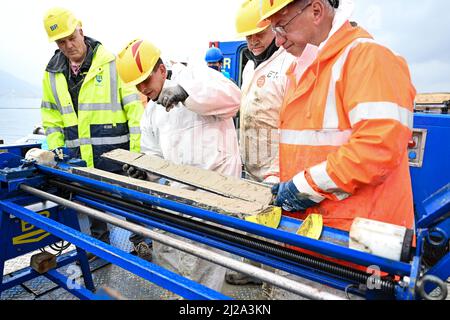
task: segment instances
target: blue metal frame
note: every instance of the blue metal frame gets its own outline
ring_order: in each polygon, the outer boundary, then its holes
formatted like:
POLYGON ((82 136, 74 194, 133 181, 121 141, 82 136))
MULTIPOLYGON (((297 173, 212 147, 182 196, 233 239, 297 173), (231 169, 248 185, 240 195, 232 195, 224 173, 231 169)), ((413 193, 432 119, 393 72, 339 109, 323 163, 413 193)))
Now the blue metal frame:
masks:
MULTIPOLYGON (((443 242, 448 241, 450 233, 450 184, 416 205, 418 213, 417 232, 417 249, 411 264, 393 261, 347 248, 349 238, 348 233, 330 228, 324 228, 322 241, 313 240, 294 234, 302 222, 295 219, 283 217, 278 230, 269 228, 214 212, 183 204, 69 173, 65 171, 44 166, 34 166, 41 175, 28 176, 4 177, 0 199, 7 199, 0 202, 0 227, 5 224, 3 220, 11 214, 76 245, 80 259, 86 259, 83 272, 89 272, 84 249, 179 295, 189 299, 229 299, 224 296, 195 282, 191 281, 90 237, 67 226, 68 222, 60 217, 51 219, 43 217, 36 213, 23 207, 33 201, 39 201, 36 197, 24 196, 19 187, 23 183, 34 186, 40 186, 51 176, 75 182, 127 198, 181 213, 198 218, 305 249, 319 254, 365 266, 378 266, 381 270, 394 275, 410 277, 409 287, 405 288, 401 283, 395 286, 395 297, 387 297, 375 291, 361 291, 350 287, 349 292, 371 299, 382 298, 392 298, 409 300, 418 298, 415 291, 422 270, 421 261, 423 245, 428 239, 430 234, 440 234, 443 242)), ((299 264, 209 236, 149 217, 140 213, 130 211, 90 197, 76 196, 75 199, 93 207, 123 216, 132 220, 238 255, 341 290, 346 290, 352 283, 335 275, 317 271, 299 264)), ((446 254, 433 268, 427 270, 426 275, 434 275, 446 280, 450 275, 450 254, 446 254)), ((49 279, 64 287, 64 276, 52 271, 47 274, 49 279)), ((82 298, 98 298, 84 289, 73 293, 82 298)), ((6 246, 1 246, 0 255, 6 257, 6 246)), ((21 279, 30 279, 34 272, 29 272, 21 279)), ((8 285, 19 283, 19 278, 14 278, 8 285)), ((435 287, 430 285, 426 287, 427 292, 435 287)), ((69 164, 60 164, 64 168, 70 168, 69 164)), ((4 265, 0 262, 0 272, 4 265)))
POLYGON ((396 294, 397 294, 398 299, 405 300, 413 300, 417 299, 416 292, 416 286, 420 276, 421 270, 421 259, 423 247, 423 231, 419 230, 417 237, 417 247, 416 252, 411 265, 411 273, 409 276, 410 281, 408 287, 401 290, 397 290, 396 294))
MULTIPOLYGON (((140 218, 139 221, 156 228, 162 229, 185 237, 262 263, 317 282, 322 283, 344 291, 351 283, 337 279, 331 275, 323 274, 305 267, 267 255, 263 255, 232 244, 218 243, 209 236, 205 237, 202 233, 195 234, 191 232, 178 229, 174 226, 158 223, 156 219, 140 218)), ((401 275, 409 276, 410 280, 409 289, 401 286, 395 286, 395 299, 416 299, 415 287, 420 275, 421 267, 421 249, 418 249, 411 265, 406 263, 410 272, 401 275)), ((258 226, 254 230, 245 221, 220 215, 216 216, 211 212, 198 215, 190 211, 191 207, 184 205, 179 205, 186 208, 184 213, 191 215, 208 219, 224 225, 233 220, 236 224, 228 223, 229 226, 263 236, 268 234, 260 231, 269 228, 258 226)), ((443 201, 449 197, 448 188, 444 188, 433 197, 425 207, 433 217, 432 221, 438 221, 448 213, 447 207, 443 208, 437 206, 436 202, 443 206, 447 205, 448 201, 443 201)), ((279 227, 288 231, 270 229, 272 235, 285 232, 287 236, 293 238, 298 236, 291 234, 299 228, 301 221, 284 217, 279 227)), ((341 245, 348 245, 348 233, 342 231, 325 228, 323 234, 328 240, 341 245)), ((131 218, 138 216, 138 213, 127 213, 113 208, 107 204, 100 204, 93 199, 89 199, 85 197, 76 198, 92 206, 131 218)), ((448 278, 449 267, 448 256, 443 261, 429 272, 444 279, 448 278)), ((450 220, 446 219, 432 230, 448 230, 450 220)), ((366 298, 381 298, 385 299, 390 297, 380 295, 375 291, 367 291, 366 298)), ((164 202, 157 202, 158 206, 181 211, 180 207, 173 207, 164 202)), ((421 248, 426 233, 422 231, 419 235, 418 248, 421 248)), ((153 204, 152 199, 139 198, 147 203, 153 204)), ((352 293, 362 295, 358 290, 353 290, 352 293)), ((116 190, 118 194, 124 195, 121 190, 116 190)), ((281 238, 276 236, 271 239, 279 240, 281 238)), ((445 238, 449 233, 443 232, 445 238)), ((125 195, 134 198, 132 194, 125 195)))
MULTIPOLYGON (((23 221, 17 218, 9 217, 3 217, 1 231, 2 229, 2 235, 6 241, 4 244, 4 254, 2 254, 2 259, 7 260, 15 258, 22 255, 61 241, 61 239, 49 234, 44 231, 27 224, 23 221), (36 238, 42 238, 38 242, 36 238)), ((67 216, 60 215, 58 208, 55 207, 41 211, 41 215, 44 212, 50 215, 51 219, 57 220, 67 216)))
MULTIPOLYGON (((424 159, 422 167, 411 167, 410 171, 411 173, 412 185, 415 205, 418 206, 440 189, 450 183, 450 170, 443 170, 443 168, 447 168, 450 162, 450 149, 447 142, 450 141, 450 115, 446 114, 426 114, 416 113, 414 116, 414 129, 427 129, 427 134, 424 159)), ((417 220, 422 219, 422 212, 417 211, 417 220)))
MULTIPOLYGON (((424 276, 426 276, 431 275, 436 276, 441 279, 449 279, 450 277, 450 253, 449 253, 443 257, 438 263, 426 272, 424 276)), ((436 289, 436 285, 427 284, 425 288, 425 292, 429 293, 436 289)))
MULTIPOLYGON (((89 197, 75 196, 74 199, 94 208, 121 216, 133 221, 158 229, 164 230, 168 232, 230 253, 285 271, 310 280, 314 280, 318 282, 340 290, 345 291, 348 287, 354 283, 345 280, 341 280, 332 275, 327 274, 274 256, 266 254, 262 254, 257 251, 253 251, 243 246, 241 246, 219 239, 214 238, 210 235, 206 236, 201 232, 195 232, 179 227, 178 225, 169 223, 165 221, 163 222, 158 219, 145 216, 137 212, 123 210, 118 207, 112 206, 95 200, 89 197)), ((363 295, 358 290, 352 288, 347 291, 352 294, 363 295)))
POLYGON ((41 144, 9 144, 7 145, 0 145, 0 154, 2 153, 6 153, 6 152, 14 154, 21 157, 24 157, 27 151, 34 148, 41 148, 41 144))
MULTIPOLYGON (((437 247, 444 247, 448 245, 450 241, 450 183, 433 194, 422 203, 418 209, 419 209, 421 219, 417 222, 417 227, 421 230, 419 238, 423 241, 427 241, 434 244, 437 247), (431 241, 430 236, 432 235, 438 236, 439 240, 437 241, 431 241)), ((424 276, 431 275, 437 276, 444 281, 450 277, 450 252, 434 266, 426 272, 424 276)), ((426 285, 425 290, 428 294, 437 287, 434 285, 426 285)))
MULTIPOLYGON (((65 225, 42 216, 32 211, 26 209, 10 201, 0 201, 0 209, 34 225, 85 250, 90 252, 99 257, 121 267, 174 293, 188 299, 205 300, 203 299, 226 300, 230 298, 202 285, 178 275, 123 251, 93 238, 65 225)), ((53 272, 49 277, 58 278, 53 272)))
MULTIPOLYGON (((22 220, 13 214, 0 210, 0 239, 1 243, 0 254, 0 293, 9 288, 39 276, 35 271, 30 268, 25 272, 6 281, 3 276, 4 265, 7 260, 12 259, 37 250, 51 244, 61 241, 61 239, 51 234, 47 234, 44 230, 40 230, 33 225, 29 224, 25 224, 26 220, 22 220)), ((58 268, 79 259, 86 288, 78 292, 78 297, 82 299, 87 299, 91 297, 92 293, 95 289, 89 267, 85 251, 77 250, 77 254, 73 257, 67 258, 57 258, 57 264, 58 268)), ((64 223, 74 228, 79 230, 79 223, 75 212, 71 212, 57 207, 45 207, 39 212, 45 212, 50 218, 64 223)), ((15 201, 21 204, 21 206, 38 205, 43 201, 30 196, 20 196, 22 197, 11 198, 10 201, 15 201)), ((53 276, 64 277, 63 275, 58 275, 56 270, 53 276)), ((64 284, 64 288, 69 289, 64 284)), ((48 273, 43 275, 47 277, 48 273)), ((6 193, 3 189, 2 193, 6 193)), ((34 214, 39 215, 39 213, 34 214)))
MULTIPOLYGON (((85 279, 85 284, 88 289, 81 287, 75 290, 68 285, 68 278, 57 271, 56 270, 79 260, 80 250, 67 256, 57 258, 57 267, 53 270, 51 270, 44 274, 38 274, 36 271, 29 267, 22 270, 19 273, 8 279, 4 280, 0 287, 0 293, 8 289, 12 288, 30 280, 43 276, 57 284, 58 286, 63 288, 77 297, 82 300, 99 300, 98 296, 94 294, 95 288, 91 277, 91 281, 85 279)), ((82 270, 83 271, 83 275, 90 274, 89 269, 87 272, 82 270)), ((87 266, 88 264, 87 258, 85 262, 87 266)))
MULTIPOLYGON (((308 250, 327 256, 348 261, 365 266, 379 266, 381 270, 394 274, 401 275, 409 275, 411 268, 409 264, 404 263, 383 258, 330 243, 328 243, 304 237, 284 231, 270 228, 242 220, 195 207, 190 206, 166 199, 160 198, 118 186, 105 183, 52 168, 43 166, 37 166, 41 172, 54 176, 64 178, 69 181, 76 182, 101 190, 104 190, 130 199, 134 199, 148 204, 153 205, 224 225, 233 228, 244 231, 308 250)), ((339 232, 340 237, 343 234, 339 232)))
POLYGON ((417 209, 420 215, 421 219, 417 223, 417 228, 427 228, 439 223, 439 222, 449 218, 450 216, 450 183, 441 189, 433 194, 419 205, 417 209))

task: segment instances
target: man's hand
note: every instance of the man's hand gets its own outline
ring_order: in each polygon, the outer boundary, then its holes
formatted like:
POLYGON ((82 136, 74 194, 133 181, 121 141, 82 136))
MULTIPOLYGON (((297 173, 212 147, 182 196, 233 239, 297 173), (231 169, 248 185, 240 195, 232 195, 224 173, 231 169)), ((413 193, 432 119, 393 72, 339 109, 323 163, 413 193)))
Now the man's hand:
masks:
POLYGON ((280 183, 280 181, 279 177, 275 176, 270 176, 266 177, 262 183, 267 185, 269 186, 273 186, 280 183))
POLYGON ((57 148, 52 150, 52 151, 55 155, 55 158, 61 161, 65 160, 64 159, 64 152, 62 148, 57 148))
POLYGON ((275 198, 274 203, 275 206, 282 207, 284 211, 292 212, 303 211, 318 204, 310 199, 309 199, 307 195, 300 192, 295 185, 292 180, 286 183, 281 183, 273 186, 271 191, 275 198))
POLYGON ((181 102, 182 103, 189 97, 188 93, 179 85, 178 85, 174 87, 172 87, 164 88, 159 95, 157 103, 161 104, 165 107, 167 112, 168 112, 177 104, 181 102))
POLYGON ((128 176, 135 179, 146 180, 147 180, 147 175, 145 171, 140 170, 133 166, 127 165, 129 164, 124 164, 122 168, 122 169, 127 175, 128 176))
POLYGON ((146 172, 128 164, 124 164, 122 168, 123 171, 130 177, 136 179, 153 182, 162 184, 167 185, 169 185, 169 181, 165 179, 161 178, 161 176, 160 176, 146 172), (163 179, 162 183, 159 181, 163 179))

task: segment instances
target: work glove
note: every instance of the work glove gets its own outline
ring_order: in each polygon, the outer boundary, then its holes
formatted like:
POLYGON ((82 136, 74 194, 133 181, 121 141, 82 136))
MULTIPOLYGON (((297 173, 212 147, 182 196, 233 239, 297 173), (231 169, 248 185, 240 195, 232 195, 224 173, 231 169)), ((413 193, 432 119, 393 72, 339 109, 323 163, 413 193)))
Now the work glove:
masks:
POLYGON ((157 180, 158 184, 167 186, 171 186, 169 185, 171 184, 169 180, 164 178, 160 178, 157 180))
POLYGON ((42 150, 37 148, 33 148, 26 153, 25 157, 25 161, 23 161, 22 167, 29 167, 35 164, 49 166, 56 166, 57 162, 55 160, 55 154, 51 151, 42 150))
POLYGON ((294 212, 303 211, 307 209, 315 206, 318 204, 310 199, 307 195, 300 192, 299 191, 292 180, 291 181, 284 183, 277 184, 273 186, 271 191, 275 198, 274 203, 275 206, 282 207, 282 209, 288 212, 294 212))
POLYGON ((147 180, 147 176, 146 172, 128 164, 124 164, 122 168, 122 169, 127 175, 128 176, 135 179, 143 180, 147 180))
POLYGON ((273 186, 280 183, 280 181, 279 177, 275 176, 269 176, 267 177, 266 177, 262 183, 269 186, 273 186))
POLYGON ((55 157, 55 159, 59 159, 57 160, 63 161, 64 159, 64 152, 63 148, 55 148, 57 149, 53 149, 52 152, 54 153, 55 157))
POLYGON ((187 92, 179 85, 172 87, 164 88, 161 92, 158 98, 157 102, 165 107, 167 112, 168 112, 175 106, 179 103, 184 103, 185 101, 189 96, 187 92))

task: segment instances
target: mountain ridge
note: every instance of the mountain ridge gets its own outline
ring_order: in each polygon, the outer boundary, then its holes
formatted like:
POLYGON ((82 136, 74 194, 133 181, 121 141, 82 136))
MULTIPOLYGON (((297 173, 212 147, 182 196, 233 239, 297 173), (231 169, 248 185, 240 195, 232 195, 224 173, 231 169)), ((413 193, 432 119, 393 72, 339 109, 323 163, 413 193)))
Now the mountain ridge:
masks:
POLYGON ((37 87, 5 71, 0 70, 0 98, 39 98, 41 95, 41 90, 37 87))

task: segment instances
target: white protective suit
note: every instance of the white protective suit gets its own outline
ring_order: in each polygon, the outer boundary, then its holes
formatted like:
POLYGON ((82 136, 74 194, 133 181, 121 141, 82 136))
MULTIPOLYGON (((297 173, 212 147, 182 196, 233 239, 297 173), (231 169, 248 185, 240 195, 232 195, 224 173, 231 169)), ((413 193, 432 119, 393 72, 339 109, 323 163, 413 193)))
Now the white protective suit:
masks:
MULTIPOLYGON (((205 66, 196 69, 177 65, 170 80, 166 80, 164 87, 180 84, 189 95, 184 104, 180 103, 169 112, 162 106, 150 100, 141 122, 141 151, 146 154, 158 156, 178 164, 189 165, 218 172, 229 176, 240 177, 242 167, 237 138, 233 117, 238 112, 241 96, 239 88, 231 81, 218 72, 205 66)), ((168 269, 217 291, 221 291, 225 273, 225 268, 161 244, 154 241, 153 247, 154 255, 154 263, 168 269)))
MULTIPOLYGON (((255 68, 255 62, 249 59, 243 71, 243 81, 241 89, 242 94, 240 114, 240 148, 247 179, 258 182, 279 183, 279 167, 278 154, 279 136, 278 129, 279 115, 283 100, 287 78, 285 73, 295 58, 283 48, 279 48, 271 57, 255 68)), ((259 267, 263 266, 259 263, 244 258, 244 262, 259 267)), ((263 288, 264 292, 272 290, 264 283, 263 288)), ((270 271, 274 271, 270 268, 263 267, 270 271)), ((230 270, 230 274, 236 273, 230 270)))
POLYGON ((259 182, 279 183, 279 169, 278 154, 279 136, 278 129, 279 115, 283 100, 287 79, 285 74, 290 65, 294 61, 294 57, 281 47, 267 60, 262 63, 255 70, 255 63, 251 60, 247 63, 243 72, 242 96, 240 114, 240 148, 245 170, 247 174, 247 178, 259 182))

